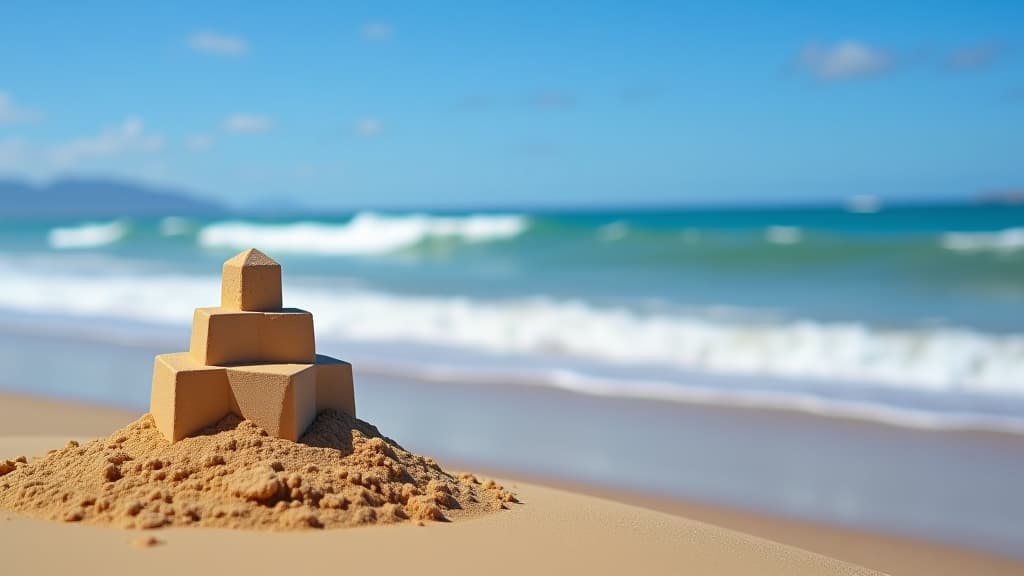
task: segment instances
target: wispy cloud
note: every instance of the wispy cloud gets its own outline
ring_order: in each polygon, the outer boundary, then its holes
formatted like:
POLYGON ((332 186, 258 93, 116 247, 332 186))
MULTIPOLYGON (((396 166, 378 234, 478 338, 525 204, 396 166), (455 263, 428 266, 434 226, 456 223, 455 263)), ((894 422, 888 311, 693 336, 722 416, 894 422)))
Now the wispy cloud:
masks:
POLYGON ((185 139, 185 146, 188 151, 193 152, 204 152, 210 150, 214 145, 216 140, 212 135, 205 133, 198 133, 190 136, 185 139))
POLYGON ((370 22, 365 24, 362 30, 362 36, 365 40, 378 42, 390 40, 394 35, 394 29, 388 24, 381 22, 370 22))
POLYGON ((984 68, 990 65, 1001 56, 1003 48, 999 42, 987 41, 956 49, 949 54, 946 63, 948 68, 955 71, 966 71, 984 68))
POLYGON ((535 94, 530 103, 535 107, 542 109, 565 109, 574 107, 576 104, 576 98, 570 94, 554 90, 549 90, 535 94))
POLYGON ((857 41, 844 41, 831 46, 825 46, 813 43, 804 47, 799 58, 800 67, 821 81, 836 81, 871 76, 887 71, 893 65, 893 58, 889 53, 857 41))
POLYGON ((370 137, 378 135, 383 130, 383 124, 378 118, 372 117, 366 117, 356 122, 355 127, 355 132, 361 136, 370 137))
POLYGON ((265 116, 245 113, 232 115, 224 121, 224 129, 229 132, 243 134, 256 134, 266 132, 270 130, 272 126, 272 122, 270 118, 265 116))
POLYGON ((0 90, 0 125, 6 125, 30 122, 35 121, 41 118, 41 114, 38 110, 22 107, 17 104, 9 93, 0 90))
POLYGON ((190 48, 198 52, 228 56, 238 56, 247 52, 248 48, 248 44, 245 39, 239 36, 232 35, 211 31, 200 31, 191 35, 188 39, 188 44, 190 48))
POLYGON ((72 140, 55 146, 48 152, 49 160, 54 167, 61 169, 70 168, 85 160, 107 158, 130 152, 153 152, 161 150, 165 141, 161 136, 147 132, 142 121, 137 118, 129 118, 118 125, 103 129, 96 135, 72 140))

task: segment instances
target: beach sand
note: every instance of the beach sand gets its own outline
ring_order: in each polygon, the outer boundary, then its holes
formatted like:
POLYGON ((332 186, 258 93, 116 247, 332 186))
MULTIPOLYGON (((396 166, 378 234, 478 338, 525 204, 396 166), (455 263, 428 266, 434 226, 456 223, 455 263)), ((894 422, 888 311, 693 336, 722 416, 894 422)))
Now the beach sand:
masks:
MULTIPOLYGON (((601 573, 830 574, 870 574, 872 569, 895 574, 1021 574, 1022 565, 1011 560, 952 547, 757 515, 727 509, 537 478, 529 481, 501 479, 524 502, 508 511, 456 523, 274 533, 188 528, 134 531, 88 525, 61 524, 0 512, 0 539, 6 574, 55 573, 88 568, 87 572, 177 574, 182 570, 251 570, 255 573, 295 570, 296 563, 306 569, 366 569, 375 571, 525 573, 564 571, 601 573), (59 549, 59 554, 42 553, 43 549, 59 549)), ((0 397, 0 458, 42 454, 73 439, 81 441, 106 434, 140 416, 130 411, 4 393, 0 397)))
MULTIPOLYGON (((800 519, 814 526, 839 526, 864 533, 892 535, 1024 560, 1024 499, 1019 498, 1019 478, 1024 477, 1024 435, 964 430, 918 428, 790 410, 598 396, 512 382, 453 382, 441 375, 413 380, 361 368, 357 379, 361 416, 411 451, 438 459, 446 468, 477 470, 504 478, 535 479, 557 487, 566 480, 618 494, 623 488, 673 504, 680 500, 755 513, 758 518, 800 519)), ((73 329, 8 330, 0 325, 0 363, 6 367, 0 390, 127 407, 136 418, 148 405, 154 354, 188 344, 116 337, 108 342, 79 337, 73 329)), ((877 555, 842 558, 873 566, 877 555)), ((338 351, 350 347, 328 342, 324 351, 349 358, 338 351)), ((91 430, 94 436, 108 435, 114 428, 103 426, 91 430)), ((47 435, 47 426, 29 419, 26 424, 47 435)), ((386 357, 398 357, 404 351, 397 349, 386 357)))
MULTIPOLYGON (((0 513, 0 538, 5 574, 49 573, 174 574, 228 569, 234 572, 253 573, 335 570, 386 572, 518 574, 564 572, 612 573, 821 574, 871 574, 876 572, 821 555, 679 516, 593 496, 505 479, 523 501, 508 511, 459 522, 346 529, 275 533, 186 528, 135 531, 30 519, 6 512, 0 513)), ((120 427, 138 415, 120 411, 8 395, 0 396, 0 458, 42 454, 72 438, 83 439, 120 427)))

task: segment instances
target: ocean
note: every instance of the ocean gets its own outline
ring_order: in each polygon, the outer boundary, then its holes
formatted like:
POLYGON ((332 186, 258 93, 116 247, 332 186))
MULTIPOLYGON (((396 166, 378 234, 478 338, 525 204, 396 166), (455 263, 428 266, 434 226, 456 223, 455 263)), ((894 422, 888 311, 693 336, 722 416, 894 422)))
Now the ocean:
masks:
MULTIPOLYGON (((285 304, 314 312, 319 350, 351 360, 359 370, 411 379, 553 387, 586 394, 645 398, 659 401, 770 407, 856 417, 921 428, 1024 430, 1024 207, 976 204, 896 207, 646 210, 310 214, 297 219, 265 217, 5 221, 0 224, 0 308, 8 325, 73 332, 85 339, 153 340, 171 351, 185 348, 193 307, 218 304, 220 263, 242 249, 255 245, 284 266, 285 304)), ((147 386, 107 384, 100 399, 145 405, 147 386)))

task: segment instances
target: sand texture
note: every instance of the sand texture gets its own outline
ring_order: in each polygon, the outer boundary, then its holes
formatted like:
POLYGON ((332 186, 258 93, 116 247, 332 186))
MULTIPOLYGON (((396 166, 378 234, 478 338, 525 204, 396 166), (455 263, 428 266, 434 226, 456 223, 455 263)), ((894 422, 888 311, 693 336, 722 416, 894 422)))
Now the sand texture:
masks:
MULTIPOLYGON (((428 522, 423 528, 411 523, 346 530, 264 531, 173 527, 141 532, 92 524, 55 522, 21 516, 0 510, 0 537, 4 574, 37 574, 102 573, 108 576, 127 575, 173 576, 217 573, 262 574, 335 573, 445 575, 603 574, 690 574, 790 576, 880 574, 873 571, 799 549, 700 522, 606 500, 533 485, 507 483, 524 502, 502 512, 454 522, 428 522)), ((0 458, 38 451, 58 441, 54 437, 0 437, 0 458)))
MULTIPOLYGON (((425 528, 410 522, 345 530, 264 531, 166 526, 157 530, 138 531, 83 522, 52 522, 0 509, 0 574, 96 573, 163 576, 187 573, 277 573, 365 571, 370 573, 451 574, 713 574, 726 576, 744 574, 877 574, 835 558, 902 575, 969 574, 973 576, 1022 575, 1020 562, 960 548, 771 517, 721 508, 577 486, 568 491, 503 480, 522 502, 509 510, 451 522, 425 522, 425 528), (715 524, 761 536, 750 536, 715 524)), ((136 412, 2 393, 0 397, 0 462, 21 455, 43 454, 75 437, 83 446, 139 417, 136 412)))
POLYGON ((34 460, 22 455, 0 461, 0 508, 56 521, 110 524, 125 528, 151 529, 166 526, 190 526, 274 530, 333 528, 382 523, 453 520, 498 511, 515 502, 515 496, 490 480, 482 481, 467 473, 457 477, 442 470, 433 460, 410 453, 368 424, 337 411, 321 413, 299 443, 272 437, 258 427, 233 415, 193 437, 171 444, 157 430, 149 414, 108 436, 83 444, 73 441, 34 460))

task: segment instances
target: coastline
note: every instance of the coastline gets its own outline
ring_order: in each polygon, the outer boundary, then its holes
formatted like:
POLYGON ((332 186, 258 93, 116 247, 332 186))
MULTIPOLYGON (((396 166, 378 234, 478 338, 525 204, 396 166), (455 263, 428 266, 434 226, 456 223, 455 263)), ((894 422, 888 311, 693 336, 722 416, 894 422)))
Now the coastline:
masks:
MULTIPOLYGON (((1024 477, 1024 436, 997 432, 903 428, 874 421, 832 417, 798 411, 610 397, 516 383, 446 381, 429 375, 415 381, 362 370, 358 349, 339 348, 327 341, 318 351, 355 361, 359 414, 411 450, 446 462, 463 463, 511 476, 569 480, 588 486, 646 494, 674 501, 695 502, 772 517, 942 543, 1024 560, 1024 535, 1018 528, 1024 520, 1024 504, 1014 479, 1024 477)), ((0 361, 6 368, 0 391, 40 395, 103 406, 115 404, 140 413, 147 409, 154 354, 188 345, 159 330, 129 337, 114 326, 104 341, 41 322, 34 330, 18 324, 0 329, 0 361)))
POLYGON ((529 483, 555 487, 570 492, 594 496, 679 516, 757 536, 891 574, 914 576, 930 576, 935 574, 996 575, 1012 576, 1024 572, 1024 561, 1002 555, 978 551, 953 545, 785 518, 760 514, 738 509, 670 498, 622 489, 610 489, 556 479, 513 476, 529 483))
MULTIPOLYGON (((566 494, 628 504, 674 516, 756 536, 840 560, 887 572, 905 574, 964 573, 984 575, 1015 574, 1024 569, 1024 562, 996 555, 908 538, 890 536, 741 511, 726 507, 695 503, 622 489, 612 489, 569 481, 494 470, 513 485, 524 486, 531 495, 536 487, 544 487, 537 492, 545 501, 558 502, 566 494)), ((74 437, 85 438, 104 434, 138 417, 141 412, 4 392, 0 394, 0 439, 10 446, 12 442, 26 445, 55 443, 74 437)), ((36 521, 14 520, 22 528, 41 534, 54 530, 50 536, 57 537, 57 527, 49 528, 36 521)), ((487 467, 467 465, 455 467, 490 473, 487 467)), ((103 530, 89 526, 90 532, 103 530)))

